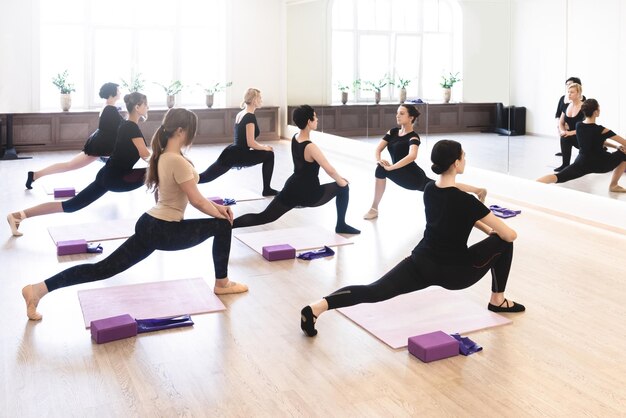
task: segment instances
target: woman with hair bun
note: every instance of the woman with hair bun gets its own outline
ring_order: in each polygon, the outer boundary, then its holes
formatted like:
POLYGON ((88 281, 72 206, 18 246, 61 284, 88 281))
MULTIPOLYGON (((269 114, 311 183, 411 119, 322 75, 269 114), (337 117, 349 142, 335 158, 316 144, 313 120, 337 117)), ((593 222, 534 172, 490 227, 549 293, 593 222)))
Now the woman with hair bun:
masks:
POLYGON ((152 138, 152 154, 145 182, 149 189, 159 191, 156 205, 140 217, 135 226, 135 233, 110 255, 98 263, 78 265, 65 270, 42 282, 26 286, 21 290, 26 305, 29 320, 40 320, 43 316, 36 310, 40 299, 53 290, 78 284, 103 280, 126 270, 146 258, 156 250, 175 251, 193 247, 214 236, 212 254, 216 280, 214 292, 219 295, 239 293, 249 290, 246 285, 230 281, 228 277, 228 265, 231 242, 231 228, 233 216, 229 207, 217 205, 203 197, 197 187, 198 175, 192 164, 183 154, 183 150, 191 145, 196 134, 197 116, 191 111, 179 107, 167 111, 160 126, 152 138), (188 203, 213 218, 184 220, 183 215, 188 203))
POLYGON ((7 217, 13 236, 20 236, 24 235, 18 229, 20 224, 26 218, 61 212, 69 213, 78 211, 94 202, 109 191, 116 192, 125 192, 137 189, 143 185, 146 169, 132 169, 136 162, 141 158, 147 161, 150 156, 150 152, 146 146, 144 137, 138 125, 139 121, 147 118, 148 105, 146 96, 138 92, 133 92, 124 97, 129 118, 119 126, 114 150, 104 167, 99 170, 94 181, 74 197, 62 202, 48 202, 18 212, 10 213, 7 217))
MULTIPOLYGON (((377 146, 375 153, 377 165, 375 172, 375 195, 370 209, 363 217, 367 220, 378 218, 378 207, 385 191, 387 178, 405 189, 423 191, 427 183, 432 181, 415 162, 421 142, 419 135, 413 130, 420 113, 415 106, 408 104, 402 104, 397 108, 396 120, 399 127, 392 128, 382 139, 377 146), (386 147, 391 157, 392 162, 382 159, 381 154, 386 147)), ((487 190, 459 184, 459 188, 465 191, 477 194, 480 200, 484 201, 487 190)))
POLYGON ((367 285, 347 286, 336 291, 316 302, 306 306, 301 311, 301 328, 305 334, 311 337, 316 335, 315 323, 319 315, 329 310, 364 303, 374 303, 436 285, 451 290, 469 288, 490 271, 492 276, 492 292, 487 308, 495 312, 521 312, 526 309, 523 305, 507 300, 504 295, 513 256, 513 242, 517 236, 515 231, 510 228, 478 200, 457 187, 456 176, 464 172, 466 155, 457 141, 441 140, 435 144, 431 156, 433 171, 439 175, 439 179, 426 185, 424 191, 426 226, 423 238, 408 256, 377 281, 367 285), (488 237, 468 248, 467 241, 473 226, 486 233, 488 237))
POLYGON ((263 196, 274 196, 279 192, 270 186, 274 165, 274 155, 272 146, 258 144, 256 140, 260 132, 254 111, 262 106, 262 99, 260 90, 250 87, 246 92, 241 106, 243 110, 236 115, 234 130, 234 142, 224 149, 216 161, 204 171, 200 175, 199 183, 204 183, 212 181, 224 174, 233 167, 242 168, 262 164, 263 196))
POLYGON ((89 137, 81 153, 77 155, 71 160, 66 162, 53 164, 41 170, 28 172, 27 180, 25 186, 28 189, 32 189, 32 183, 37 180, 45 176, 75 170, 84 167, 95 161, 100 157, 106 157, 110 156, 113 150, 116 138, 118 127, 124 120, 115 105, 120 98, 119 84, 109 82, 102 85, 99 92, 101 98, 106 100, 106 104, 100 115, 98 129, 89 137))

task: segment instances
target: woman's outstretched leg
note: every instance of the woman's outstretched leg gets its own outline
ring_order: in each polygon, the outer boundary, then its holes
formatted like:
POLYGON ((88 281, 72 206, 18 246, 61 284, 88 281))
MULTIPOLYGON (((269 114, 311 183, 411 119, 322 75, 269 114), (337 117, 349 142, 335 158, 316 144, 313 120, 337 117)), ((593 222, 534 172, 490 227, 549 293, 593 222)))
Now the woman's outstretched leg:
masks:
POLYGON ((216 161, 203 172, 199 176, 199 184, 210 182, 216 179, 230 170, 231 167, 227 165, 224 165, 216 161))
POLYGON ((95 156, 90 156, 82 152, 66 162, 53 164, 41 170, 35 171, 36 172, 29 171, 26 183, 25 185, 27 189, 32 189, 32 183, 37 180, 45 176, 74 170, 85 167, 99 158, 95 156))
POLYGON ((246 214, 234 219, 233 228, 247 227, 265 224, 273 222, 278 219, 287 212, 293 208, 293 206, 287 205, 281 202, 279 198, 274 198, 268 206, 263 212, 252 214, 246 214))

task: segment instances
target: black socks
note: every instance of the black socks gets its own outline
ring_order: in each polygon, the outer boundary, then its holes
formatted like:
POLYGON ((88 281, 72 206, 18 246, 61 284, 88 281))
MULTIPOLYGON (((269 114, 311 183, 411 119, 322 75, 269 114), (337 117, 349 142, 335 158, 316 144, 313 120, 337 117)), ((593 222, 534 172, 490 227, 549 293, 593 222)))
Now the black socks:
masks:
POLYGON ((336 233, 353 234, 360 234, 361 231, 345 223, 340 225, 339 224, 336 226, 335 231, 336 233))
POLYGON ((262 195, 265 197, 278 195, 276 194, 280 193, 276 190, 270 187, 271 188, 265 189, 263 190, 262 195))
POLYGON ((314 315, 311 307, 307 305, 301 311, 301 328, 306 335, 310 337, 317 335, 317 331, 315 328, 315 319, 318 318, 314 315))
POLYGON ((34 172, 30 171, 29 170, 27 180, 25 184, 26 188, 28 189, 32 189, 32 184, 34 181, 34 172))

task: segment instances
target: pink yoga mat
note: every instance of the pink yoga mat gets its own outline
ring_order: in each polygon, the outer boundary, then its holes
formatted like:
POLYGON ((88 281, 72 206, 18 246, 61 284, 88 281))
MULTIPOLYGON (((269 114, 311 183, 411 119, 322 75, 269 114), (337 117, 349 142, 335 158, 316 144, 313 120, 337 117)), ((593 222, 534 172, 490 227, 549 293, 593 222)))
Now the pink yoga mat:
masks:
POLYGON ((472 301, 461 291, 451 291, 438 287, 431 287, 423 290, 399 296, 389 300, 373 304, 366 303, 345 308, 337 309, 345 316, 394 349, 406 347, 409 337, 432 332, 440 330, 449 334, 457 332, 462 334, 502 325, 511 324, 511 320, 487 310, 488 297, 483 306, 472 301))
POLYGON ((124 314, 128 314, 137 319, 155 318, 220 311, 226 309, 222 302, 213 292, 212 288, 201 278, 186 279, 146 283, 102 288, 78 291, 78 296, 84 318, 85 327, 89 328, 91 321, 124 314))

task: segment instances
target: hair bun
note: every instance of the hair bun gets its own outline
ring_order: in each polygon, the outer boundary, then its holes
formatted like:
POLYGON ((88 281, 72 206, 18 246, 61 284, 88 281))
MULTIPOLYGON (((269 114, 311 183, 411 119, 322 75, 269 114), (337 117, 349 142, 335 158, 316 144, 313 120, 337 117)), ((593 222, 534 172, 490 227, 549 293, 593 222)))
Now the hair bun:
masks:
POLYGON ((443 173, 444 170, 442 170, 441 166, 437 165, 439 164, 434 163, 431 167, 432 171, 436 174, 440 174, 443 173))

